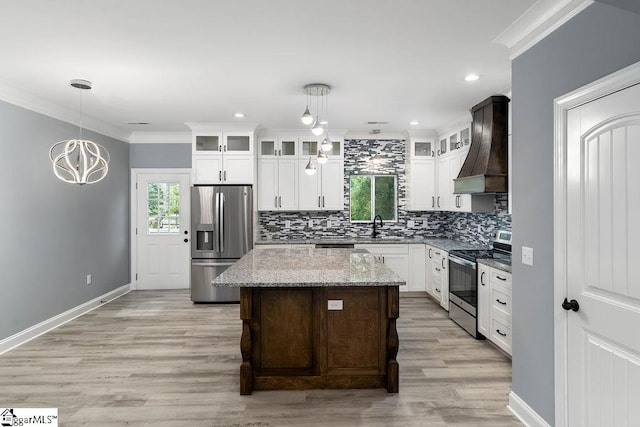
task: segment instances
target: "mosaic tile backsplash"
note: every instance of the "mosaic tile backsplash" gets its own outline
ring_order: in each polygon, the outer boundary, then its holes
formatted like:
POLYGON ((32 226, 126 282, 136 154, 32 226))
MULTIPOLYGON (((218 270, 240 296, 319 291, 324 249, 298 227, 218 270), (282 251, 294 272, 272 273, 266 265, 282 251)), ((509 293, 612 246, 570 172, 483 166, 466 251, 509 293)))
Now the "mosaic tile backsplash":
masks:
POLYGON ((397 176, 398 222, 385 222, 380 230, 380 237, 424 237, 451 238, 473 243, 488 244, 493 231, 497 229, 511 229, 511 217, 507 209, 507 195, 496 196, 496 212, 483 214, 454 212, 419 212, 406 210, 406 157, 404 140, 359 140, 345 140, 344 153, 344 177, 345 205, 343 211, 277 212, 260 212, 258 219, 258 235, 261 240, 311 239, 324 238, 347 238, 370 237, 372 229, 371 224, 351 223, 349 219, 349 176, 360 174, 392 174, 397 176), (384 157, 382 162, 375 165, 369 161, 376 153, 384 157), (309 228, 309 219, 315 225, 309 228), (284 228, 288 220, 290 228, 284 228))

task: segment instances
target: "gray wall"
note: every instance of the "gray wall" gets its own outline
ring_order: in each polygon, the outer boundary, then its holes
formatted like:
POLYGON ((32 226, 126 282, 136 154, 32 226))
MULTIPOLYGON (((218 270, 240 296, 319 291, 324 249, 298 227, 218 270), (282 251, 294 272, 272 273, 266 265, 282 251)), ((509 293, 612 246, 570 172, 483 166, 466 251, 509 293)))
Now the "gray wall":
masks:
POLYGON ((513 297, 514 314, 513 323, 513 391, 550 424, 554 425, 554 353, 553 306, 561 302, 553 300, 553 127, 553 101, 557 97, 640 60, 640 16, 603 4, 595 3, 512 62, 513 114, 513 230, 514 234, 513 297), (535 267, 527 267, 518 262, 523 245, 535 248, 535 267))
POLYGON ((191 168, 192 158, 192 148, 190 143, 139 143, 139 144, 129 144, 130 150, 129 162, 131 168, 191 168))
POLYGON ((48 156, 48 150, 53 143, 78 136, 78 127, 0 101, 0 181, 4 183, 0 213, 2 228, 2 248, 0 254, 0 300, 3 304, 0 325, 0 340, 108 292, 129 282, 129 151, 128 144, 85 130, 84 137, 104 145, 111 155, 109 176, 97 184, 81 186, 64 183, 54 176, 48 156), (93 285, 86 286, 86 274, 93 274, 93 285))

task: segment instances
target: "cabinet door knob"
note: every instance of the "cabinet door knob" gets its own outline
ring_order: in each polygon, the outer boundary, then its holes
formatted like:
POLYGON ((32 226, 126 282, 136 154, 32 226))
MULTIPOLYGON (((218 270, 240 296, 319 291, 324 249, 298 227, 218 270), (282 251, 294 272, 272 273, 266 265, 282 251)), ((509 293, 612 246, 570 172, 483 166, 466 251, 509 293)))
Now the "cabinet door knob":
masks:
POLYGON ((189 241, 186 237, 184 240, 185 244, 186 243, 189 241))

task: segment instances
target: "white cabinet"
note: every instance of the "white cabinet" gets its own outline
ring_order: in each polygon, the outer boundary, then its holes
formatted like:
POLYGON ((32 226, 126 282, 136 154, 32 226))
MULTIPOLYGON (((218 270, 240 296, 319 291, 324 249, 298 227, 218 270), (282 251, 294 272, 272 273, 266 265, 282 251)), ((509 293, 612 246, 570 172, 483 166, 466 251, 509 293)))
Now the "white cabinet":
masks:
POLYGON ((257 189, 258 211, 290 211, 298 209, 298 161, 297 157, 298 143, 296 139, 261 138, 258 143, 259 150, 258 155, 258 172, 257 189))
POLYGON ((444 309, 449 310, 449 291, 448 252, 442 250, 433 246, 426 245, 427 275, 427 283, 426 287, 427 291, 444 309))
POLYGON ((253 131, 231 131, 227 132, 215 130, 199 130, 192 133, 192 183, 197 184, 253 184, 254 176, 253 131))
POLYGON ((426 270, 425 255, 426 249, 424 244, 409 244, 409 272, 407 284, 408 286, 408 291, 415 292, 422 292, 426 291, 426 270))
POLYGON ((305 170, 307 164, 309 159, 302 159, 298 160, 299 201, 299 211, 306 211, 329 210, 344 210, 344 174, 343 159, 339 158, 330 158, 326 163, 317 165, 317 169, 315 175, 308 175, 305 170))
POLYGON ((366 249, 373 254, 382 262, 390 268, 408 284, 399 288, 402 293, 410 290, 409 277, 409 245, 405 244, 358 244, 354 247, 359 248, 366 249))
POLYGON ((423 211, 436 210, 436 179, 435 140, 427 138, 413 138, 408 142, 407 149, 407 209, 411 211, 423 211))
POLYGON ((480 264, 478 271, 478 331, 507 353, 511 355, 512 338, 511 334, 512 320, 512 288, 511 284, 512 278, 512 274, 480 264))
POLYGON ((490 276, 490 267, 482 264, 478 264, 478 269, 477 273, 478 275, 477 281, 478 285, 478 304, 477 311, 478 331, 486 337, 489 336, 490 320, 490 302, 489 304, 490 288, 489 282, 490 276))

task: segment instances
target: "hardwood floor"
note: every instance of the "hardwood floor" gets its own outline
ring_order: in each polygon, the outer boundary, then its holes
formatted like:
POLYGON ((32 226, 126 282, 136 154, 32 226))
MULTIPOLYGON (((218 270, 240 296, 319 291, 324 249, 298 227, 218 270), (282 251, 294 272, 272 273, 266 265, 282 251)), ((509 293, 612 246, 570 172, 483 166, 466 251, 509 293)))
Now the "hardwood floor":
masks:
POLYGON ((248 396, 239 396, 240 334, 239 304, 192 305, 187 291, 138 291, 130 293, 20 347, 0 356, 0 407, 58 407, 60 426, 152 425, 157 426, 468 426, 521 426, 506 408, 511 382, 511 362, 487 342, 474 340, 447 318, 446 313, 427 297, 401 297, 400 302, 399 334, 400 394, 388 394, 385 389, 361 390, 264 391, 248 396))

